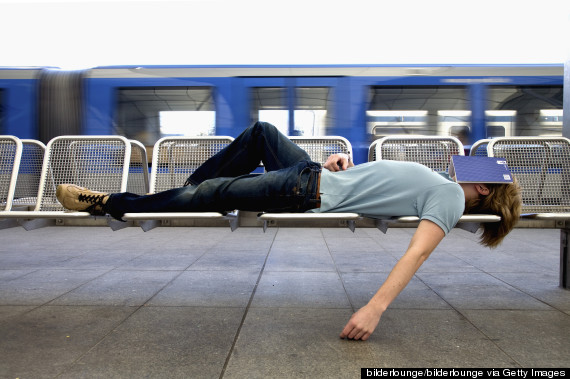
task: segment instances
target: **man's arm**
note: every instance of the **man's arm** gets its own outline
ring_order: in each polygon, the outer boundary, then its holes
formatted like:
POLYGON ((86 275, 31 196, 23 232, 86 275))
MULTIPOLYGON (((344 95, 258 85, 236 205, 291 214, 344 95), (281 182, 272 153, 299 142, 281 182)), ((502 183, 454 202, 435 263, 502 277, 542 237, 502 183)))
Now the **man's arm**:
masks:
POLYGON ((374 330, 379 322, 382 314, 390 304, 405 287, 422 264, 429 256, 445 236, 444 231, 436 224, 428 220, 422 220, 412 238, 409 246, 405 254, 394 267, 386 280, 377 292, 367 304, 355 313, 353 315, 341 333, 339 337, 360 340, 367 340, 374 330))
POLYGON ((339 153, 337 154, 333 154, 329 156, 327 160, 323 165, 323 167, 333 172, 346 170, 347 168, 355 166, 347 154, 343 153, 339 153))

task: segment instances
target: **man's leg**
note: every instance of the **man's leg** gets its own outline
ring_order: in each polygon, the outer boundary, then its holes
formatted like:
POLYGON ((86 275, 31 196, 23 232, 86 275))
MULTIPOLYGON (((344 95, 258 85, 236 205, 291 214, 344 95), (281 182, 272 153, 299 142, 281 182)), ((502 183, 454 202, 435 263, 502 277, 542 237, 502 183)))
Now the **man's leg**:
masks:
POLYGON ((223 211, 237 209, 259 211, 296 211, 301 212, 314 207, 317 182, 320 165, 310 161, 307 153, 278 131, 272 124, 258 122, 246 130, 227 147, 208 160, 192 174, 188 180, 195 188, 182 187, 151 195, 141 196, 129 193, 121 193, 101 196, 87 189, 74 189, 78 186, 66 186, 66 191, 59 191, 62 196, 58 195, 59 202, 73 204, 69 209, 82 210, 92 207, 91 197, 105 198, 105 205, 102 200, 96 203, 116 218, 120 218, 124 213, 139 212, 184 212, 223 211), (260 161, 264 163, 267 173, 263 175, 247 175, 257 167, 260 161), (197 186, 206 180, 220 178, 200 188, 197 186), (299 201, 309 202, 309 205, 299 205, 299 201), (305 194, 310 194, 309 199, 304 199, 305 194))
POLYGON ((273 125, 263 122, 257 122, 252 126, 246 129, 229 145, 202 164, 187 180, 187 184, 197 185, 208 179, 220 177, 235 177, 251 173, 262 161, 267 172, 290 167, 301 161, 310 160, 309 154, 292 142, 273 125))
POLYGON ((233 178, 223 177, 207 180, 196 186, 190 186, 169 190, 155 194, 142 196, 130 193, 119 193, 110 195, 102 209, 119 220, 124 213, 157 212, 201 212, 210 211, 221 212, 237 209, 248 211, 302 212, 316 207, 316 199, 317 183, 321 168, 319 164, 308 161, 302 161, 291 167, 266 173, 262 175, 245 175, 233 178))

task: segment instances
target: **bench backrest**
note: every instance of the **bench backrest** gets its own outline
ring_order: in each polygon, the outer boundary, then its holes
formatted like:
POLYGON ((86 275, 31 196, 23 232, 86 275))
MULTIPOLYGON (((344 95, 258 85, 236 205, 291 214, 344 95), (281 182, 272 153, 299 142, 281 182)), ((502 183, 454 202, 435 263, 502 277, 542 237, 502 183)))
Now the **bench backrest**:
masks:
POLYGON ((63 211, 64 209, 58 201, 55 195, 56 188, 59 184, 71 183, 97 191, 113 193, 126 191, 129 162, 131 154, 131 142, 125 138, 120 136, 60 136, 52 139, 47 145, 43 164, 37 203, 35 211, 63 211))
POLYGON ((376 160, 376 147, 377 145, 380 141, 380 139, 375 139, 370 145, 368 149, 368 162, 371 162, 376 160))
POLYGON ((154 146, 151 176, 150 193, 155 193, 182 186, 187 178, 205 161, 228 145, 233 141, 233 137, 223 136, 205 136, 201 137, 165 137, 156 142, 154 146))
POLYGON ((481 139, 483 140, 476 141, 471 147, 469 155, 472 156, 488 156, 487 149, 488 144, 490 141, 490 139, 481 139))
POLYGON ((562 213, 570 212, 570 140, 563 137, 500 137, 489 142, 488 151, 489 156, 505 158, 512 173, 517 179, 522 188, 523 204, 523 213, 562 213))
POLYGON ((292 136, 289 139, 292 141, 308 153, 312 161, 322 164, 324 164, 330 155, 338 153, 344 153, 348 155, 352 158, 352 147, 350 143, 346 138, 338 136, 307 137, 306 137, 292 136))
POLYGON ((14 196, 16 183, 22 152, 22 142, 16 137, 3 135, 5 136, 0 136, 0 210, 2 211, 11 209, 14 196))
POLYGON ((40 182, 44 156, 46 147, 42 142, 30 139, 22 139, 21 141, 23 146, 22 155, 20 162, 13 203, 13 206, 35 206, 37 202, 37 198, 40 182))
POLYGON ((143 195, 149 192, 149 183, 148 160, 146 149, 144 145, 140 142, 135 140, 130 140, 131 146, 131 154, 129 166, 129 171, 127 185, 127 192, 135 193, 141 195, 143 195))
POLYGON ((375 160, 388 160, 407 161, 420 163, 436 171, 447 173, 452 155, 464 155, 464 151, 462 143, 456 137, 434 136, 424 136, 414 135, 412 136, 389 136, 378 140, 375 147, 376 153, 375 160))

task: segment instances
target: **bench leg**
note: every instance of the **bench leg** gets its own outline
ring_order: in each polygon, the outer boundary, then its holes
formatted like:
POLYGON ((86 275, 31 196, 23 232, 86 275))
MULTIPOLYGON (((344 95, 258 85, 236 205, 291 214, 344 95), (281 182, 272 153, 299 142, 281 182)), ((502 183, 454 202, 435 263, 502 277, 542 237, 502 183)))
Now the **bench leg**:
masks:
POLYGON ((56 219, 43 219, 42 218, 38 219, 22 220, 18 219, 19 224, 27 231, 29 231, 49 226, 55 226, 57 223, 56 219))
POLYGON ((0 229, 4 229, 16 227, 20 225, 17 220, 17 219, 3 219, 5 220, 0 220, 0 229))
POLYGON ((561 228, 560 245, 560 286, 566 289, 570 289, 570 272, 569 274, 570 265, 569 242, 570 228, 561 228))

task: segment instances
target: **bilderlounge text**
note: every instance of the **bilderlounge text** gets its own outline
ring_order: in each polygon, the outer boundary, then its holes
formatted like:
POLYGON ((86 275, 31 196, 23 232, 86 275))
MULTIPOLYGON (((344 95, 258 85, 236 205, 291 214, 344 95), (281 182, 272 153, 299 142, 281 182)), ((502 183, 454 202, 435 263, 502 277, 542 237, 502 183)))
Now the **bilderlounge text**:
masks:
POLYGON ((547 378, 549 379, 567 377, 567 370, 563 369, 469 369, 397 369, 361 368, 361 377, 379 377, 402 378, 409 378, 413 379, 422 378, 471 378, 475 379, 484 377, 511 378, 520 378, 524 379, 531 378, 547 378))

